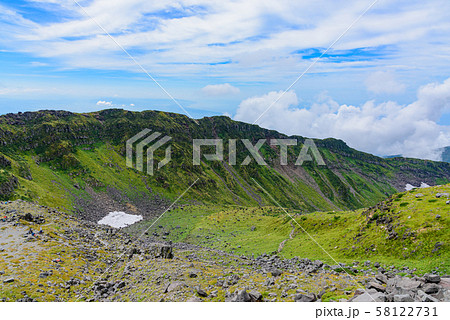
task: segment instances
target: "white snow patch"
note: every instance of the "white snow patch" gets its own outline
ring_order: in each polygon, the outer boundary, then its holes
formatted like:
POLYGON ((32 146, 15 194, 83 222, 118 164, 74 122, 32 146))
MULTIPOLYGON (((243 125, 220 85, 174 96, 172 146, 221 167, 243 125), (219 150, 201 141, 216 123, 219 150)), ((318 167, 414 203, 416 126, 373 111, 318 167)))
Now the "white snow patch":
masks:
POLYGON ((410 184, 406 184, 405 186, 405 190, 408 191, 409 191, 415 188, 427 188, 431 186, 423 182, 422 182, 420 186, 421 187, 416 187, 410 184))
POLYGON ((423 181, 420 186, 420 188, 427 188, 431 186, 425 183, 423 181))
POLYGON ((143 219, 144 218, 140 215, 134 215, 128 214, 124 212, 114 211, 115 212, 111 212, 106 216, 97 222, 99 223, 97 224, 108 225, 115 228, 122 228, 135 223, 143 219))

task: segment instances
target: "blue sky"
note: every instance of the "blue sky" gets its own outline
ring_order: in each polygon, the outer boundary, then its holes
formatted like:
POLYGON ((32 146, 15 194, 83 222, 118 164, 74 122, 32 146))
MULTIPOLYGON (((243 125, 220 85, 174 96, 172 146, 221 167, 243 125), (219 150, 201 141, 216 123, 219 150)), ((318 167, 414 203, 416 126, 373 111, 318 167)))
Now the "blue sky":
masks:
POLYGON ((72 0, 0 0, 0 113, 47 109, 63 109, 80 112, 116 107, 134 110, 155 109, 184 113, 99 27, 96 22, 106 30, 194 117, 226 114, 236 119, 252 123, 259 117, 255 110, 265 110, 316 58, 324 54, 311 69, 266 116, 260 118, 258 124, 284 132, 322 138, 332 136, 346 140, 351 146, 377 154, 402 153, 409 156, 438 159, 432 150, 450 144, 450 88, 447 96, 447 80, 450 76, 450 2, 445 0, 415 1, 397 1, 379 0, 328 52, 324 52, 374 1, 349 0, 283 1, 245 0, 227 1, 185 0, 175 1, 117 0, 113 6, 109 0, 78 1, 91 18, 72 0), (384 127, 398 122, 399 116, 405 121, 403 130, 384 127), (355 123, 366 123, 364 128, 344 122, 349 117, 355 123), (302 116, 291 122, 293 114, 302 116))

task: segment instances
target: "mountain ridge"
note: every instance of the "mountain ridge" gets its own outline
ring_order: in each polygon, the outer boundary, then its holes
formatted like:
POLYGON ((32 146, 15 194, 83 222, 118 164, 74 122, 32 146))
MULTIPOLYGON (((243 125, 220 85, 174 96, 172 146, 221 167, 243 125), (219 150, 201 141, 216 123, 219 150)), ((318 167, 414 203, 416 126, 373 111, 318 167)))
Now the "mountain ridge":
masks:
MULTIPOLYGON (((297 208, 307 212, 322 210, 355 209, 376 204, 387 196, 403 189, 406 183, 417 184, 424 182, 430 185, 443 184, 450 181, 450 164, 416 159, 385 159, 350 148, 344 141, 336 139, 313 139, 325 161, 326 167, 321 167, 314 163, 306 163, 302 166, 293 166, 306 138, 299 136, 289 136, 258 126, 232 120, 226 116, 205 117, 198 120, 199 125, 185 115, 152 110, 139 112, 116 109, 108 109, 89 113, 77 113, 49 110, 0 115, 0 160, 0 194, 3 199, 20 199, 36 201, 42 204, 62 208, 95 220, 112 208, 132 209, 138 213, 151 215, 166 206, 198 178, 198 182, 193 186, 194 194, 184 201, 242 205, 273 205, 273 201, 260 189, 259 184, 283 206, 297 208), (236 165, 231 168, 223 163, 203 159, 200 167, 192 164, 192 139, 224 139, 226 148, 228 139, 249 139, 254 146, 259 139, 297 139, 299 144, 288 149, 289 166, 278 166, 279 148, 265 143, 260 151, 269 166, 258 166, 253 160, 248 166, 236 165), (172 137, 172 161, 152 176, 125 167, 125 141, 146 128, 172 137)), ((243 145, 238 143, 237 155, 238 165, 249 154, 243 145)), ((160 160, 164 155, 156 152, 155 157, 160 160)))

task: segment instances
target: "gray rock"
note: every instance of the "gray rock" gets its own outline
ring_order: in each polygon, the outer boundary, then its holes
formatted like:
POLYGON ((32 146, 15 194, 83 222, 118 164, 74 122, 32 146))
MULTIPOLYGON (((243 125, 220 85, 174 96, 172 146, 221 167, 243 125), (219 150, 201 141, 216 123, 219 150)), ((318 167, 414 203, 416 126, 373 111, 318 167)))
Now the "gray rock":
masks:
POLYGON ((259 292, 255 290, 253 290, 249 292, 250 297, 252 301, 256 302, 257 301, 262 301, 262 294, 259 292))
POLYGON ((435 274, 426 274, 425 273, 424 278, 427 283, 439 283, 441 280, 440 276, 435 274))
POLYGON ((443 295, 443 297, 442 301, 446 302, 450 302, 450 290, 444 290, 443 293, 442 297, 443 295))
POLYGON ((382 285, 376 282, 372 281, 370 282, 369 282, 367 287, 368 289, 372 289, 372 288, 379 292, 385 292, 386 290, 386 288, 382 285))
POLYGON ((252 300, 250 296, 245 289, 241 290, 240 290, 232 297, 231 302, 251 302, 252 300))
POLYGON ((11 283, 15 281, 15 279, 13 278, 9 278, 4 280, 3 279, 3 283, 11 283))
POLYGON ((196 297, 192 297, 188 299, 187 302, 202 302, 202 300, 200 298, 196 297))
POLYGON ((378 273, 375 277, 375 279, 385 284, 387 284, 388 280, 387 276, 381 273, 378 273))
POLYGON ((366 292, 365 290, 361 288, 357 288, 354 293, 354 296, 357 296, 365 293, 366 292))
POLYGON ((436 196, 436 198, 447 197, 448 198, 449 197, 449 193, 437 193, 436 196))
POLYGON ((447 277, 442 277, 440 282, 439 284, 445 289, 450 290, 450 277, 446 276, 447 277))
POLYGON ((275 284, 275 280, 272 276, 271 278, 267 278, 264 283, 265 286, 273 286, 275 284))
POLYGON ((399 294, 399 295, 404 294, 408 294, 411 292, 415 292, 421 286, 421 282, 405 277, 396 277, 388 280, 386 291, 390 293, 399 294))
POLYGON ((421 193, 419 193, 414 196, 417 198, 419 198, 425 196, 421 193))
POLYGON ((35 300, 27 296, 23 297, 25 298, 21 298, 16 301, 18 302, 35 302, 35 300))
POLYGON ((397 294, 399 295, 394 295, 393 300, 395 302, 412 302, 415 300, 408 294, 397 294))
POLYGON ((422 302, 439 302, 439 300, 427 294, 423 291, 422 290, 418 290, 418 296, 422 302))
POLYGON ((173 247, 170 245, 165 245, 161 246, 159 257, 166 259, 172 259, 173 257, 173 247))
POLYGON ((39 278, 45 278, 52 275, 52 271, 45 271, 41 273, 40 272, 39 278))
POLYGON ((210 293, 210 297, 215 298, 213 297, 217 297, 218 293, 218 290, 214 290, 210 293))
POLYGON ((226 284, 229 286, 237 284, 240 279, 240 278, 237 274, 233 274, 229 276, 226 279, 226 284))
POLYGON ((319 260, 315 260, 314 262, 313 260, 313 265, 318 268, 322 267, 323 266, 323 262, 319 260))
POLYGON ((256 229, 255 225, 254 227, 253 225, 251 228, 251 231, 255 231, 256 229))
POLYGON ((199 296, 203 297, 207 297, 208 295, 202 288, 198 286, 197 288, 196 286, 196 291, 199 296))
POLYGON ((294 297, 294 301, 297 302, 313 302, 317 300, 315 295, 313 293, 309 293, 303 294, 299 293, 301 294, 296 294, 294 297))
POLYGON ((385 302, 386 300, 386 296, 384 293, 371 291, 370 292, 366 291, 366 292, 355 297, 355 296, 351 299, 348 301, 357 302, 385 302))
POLYGON ((423 291, 428 294, 433 294, 438 293, 441 287, 435 283, 428 283, 423 287, 423 291))
POLYGON ((116 290, 117 289, 121 289, 125 287, 126 286, 126 282, 124 281, 119 281, 121 282, 117 282, 115 285, 116 290))
POLYGON ((277 277, 281 275, 283 273, 282 271, 278 269, 275 269, 269 272, 271 273, 273 277, 277 277))
POLYGON ((167 287, 165 291, 166 292, 170 292, 177 291, 188 286, 183 282, 179 281, 175 281, 175 282, 170 283, 167 287))
POLYGON ((194 278, 198 277, 199 273, 200 274, 199 270, 190 270, 189 272, 189 276, 190 278, 194 278))

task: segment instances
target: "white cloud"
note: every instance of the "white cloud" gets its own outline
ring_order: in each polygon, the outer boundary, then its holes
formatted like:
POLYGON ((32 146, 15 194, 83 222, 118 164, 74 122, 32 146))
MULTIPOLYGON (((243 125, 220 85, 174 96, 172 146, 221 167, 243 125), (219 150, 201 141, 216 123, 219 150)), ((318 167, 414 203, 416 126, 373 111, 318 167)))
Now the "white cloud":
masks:
MULTIPOLYGON (((440 160, 440 154, 435 149, 450 145, 450 126, 440 126, 437 122, 442 114, 450 110, 450 78, 442 83, 432 83, 418 89, 417 100, 410 104, 403 105, 390 101, 378 104, 368 101, 361 106, 341 105, 329 98, 323 96, 308 109, 299 107, 297 95, 292 91, 287 92, 258 122, 262 127, 275 129, 288 134, 320 138, 334 137, 344 140, 352 147, 363 151, 381 155, 401 154, 405 156, 436 160, 440 160)), ((241 102, 233 119, 249 122, 255 121, 282 92, 271 92, 262 96, 252 97, 241 102)))
POLYGON ((109 107, 113 106, 112 102, 105 101, 101 101, 101 100, 97 102, 96 105, 98 106, 105 107, 109 107))
POLYGON ((392 71, 378 71, 369 75, 369 76, 366 80, 366 86, 368 90, 374 93, 379 94, 394 94, 403 92, 405 89, 405 85, 397 81, 396 77, 392 71))
MULTIPOLYGON (((287 72, 303 69, 308 60, 302 60, 301 54, 293 55, 293 51, 311 48, 326 48, 365 10, 371 1, 350 0, 346 1, 302 1, 282 0, 276 1, 242 0, 231 1, 187 0, 174 1, 116 0, 113 7, 108 0, 94 0, 84 3, 87 12, 107 30, 147 68, 158 75, 177 74, 215 75, 228 75, 246 77, 253 80, 256 73, 263 75, 266 80, 283 79, 287 72), (230 64, 217 65, 213 63, 233 60, 230 64)), ((391 64, 418 65, 425 69, 432 66, 438 70, 446 60, 450 38, 450 26, 447 13, 450 9, 450 2, 441 0, 420 1, 416 0, 395 2, 381 0, 336 44, 335 49, 346 50, 365 47, 393 47, 388 57, 383 56, 361 59, 356 67, 385 65, 387 58, 391 64)), ((122 69, 136 71, 136 67, 103 32, 94 21, 86 17, 73 1, 40 0, 33 2, 44 5, 52 2, 51 10, 57 12, 59 8, 66 18, 56 22, 34 22, 11 9, 0 7, 0 42, 4 47, 42 57, 57 58, 64 68, 122 69)), ((342 71, 342 64, 332 62, 330 58, 325 57, 316 65, 315 70, 342 71)))
POLYGON ((201 91, 205 94, 209 96, 217 96, 230 95, 237 94, 241 91, 238 88, 233 86, 228 83, 224 83, 226 84, 208 85, 204 87, 203 87, 201 91))
POLYGON ((36 88, 18 88, 2 87, 0 84, 0 95, 12 95, 10 96, 21 95, 27 93, 33 93, 38 92, 43 90, 36 88))
MULTIPOLYGON (((113 6, 109 0, 91 0, 81 2, 90 16, 100 23, 155 78, 162 79, 172 95, 199 104, 208 98, 191 89, 201 83, 246 83, 240 90, 255 90, 249 92, 265 92, 286 87, 313 62, 305 52, 312 49, 319 52, 334 42, 367 7, 372 1, 351 0, 279 1, 243 0, 228 1, 210 0, 115 0, 113 6)), ((370 72, 376 72, 367 79, 367 89, 377 94, 388 93, 401 93, 406 87, 396 79, 394 73, 376 73, 389 65, 401 73, 401 80, 410 87, 419 83, 420 79, 435 79, 449 73, 450 37, 450 0, 404 0, 394 1, 380 0, 367 12, 301 80, 303 88, 313 95, 323 88, 333 92, 355 89, 352 102, 366 99, 363 76, 370 72), (372 51, 364 51, 370 46, 372 51)), ((23 15, 27 11, 14 4, 0 4, 0 48, 9 52, 17 52, 30 58, 26 61, 46 61, 54 72, 70 69, 84 69, 142 72, 100 28, 71 0, 32 0, 23 6, 39 7, 39 16, 23 15)), ((94 88, 105 92, 91 94, 92 88, 84 89, 92 97, 111 97, 107 83, 94 88)), ((69 81, 62 81, 55 86, 70 86, 69 81)), ((134 89, 133 94, 143 95, 145 91, 134 89)), ((321 109, 330 107, 329 103, 321 103, 321 109)), ((131 96, 130 90, 121 94, 131 96)), ((214 88, 203 88, 212 92, 214 88)))

